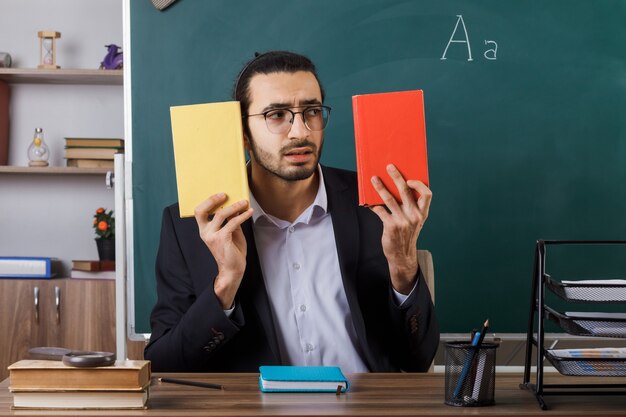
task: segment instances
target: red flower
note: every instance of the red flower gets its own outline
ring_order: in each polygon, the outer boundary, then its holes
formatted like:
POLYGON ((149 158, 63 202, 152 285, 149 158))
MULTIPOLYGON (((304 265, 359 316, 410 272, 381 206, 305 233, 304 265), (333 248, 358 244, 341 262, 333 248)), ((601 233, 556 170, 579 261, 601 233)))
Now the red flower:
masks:
POLYGON ((105 221, 100 221, 98 224, 98 230, 102 231, 106 231, 108 228, 108 223, 105 221))

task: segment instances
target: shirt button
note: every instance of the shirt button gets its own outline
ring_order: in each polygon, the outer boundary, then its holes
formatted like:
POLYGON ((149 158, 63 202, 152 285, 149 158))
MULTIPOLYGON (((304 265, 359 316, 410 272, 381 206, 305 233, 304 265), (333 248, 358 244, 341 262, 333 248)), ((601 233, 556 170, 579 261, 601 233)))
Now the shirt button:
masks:
POLYGON ((312 344, 308 343, 305 346, 305 351, 307 352, 311 352, 314 348, 312 344))
POLYGON ((300 268, 300 264, 296 262, 296 263, 293 264, 293 268, 296 270, 299 270, 300 268))
POLYGON ((307 308, 306 305, 302 304, 300 307, 300 311, 303 312, 305 312, 307 308))
POLYGON ((289 226, 288 229, 289 233, 293 233, 295 229, 293 226, 289 226))

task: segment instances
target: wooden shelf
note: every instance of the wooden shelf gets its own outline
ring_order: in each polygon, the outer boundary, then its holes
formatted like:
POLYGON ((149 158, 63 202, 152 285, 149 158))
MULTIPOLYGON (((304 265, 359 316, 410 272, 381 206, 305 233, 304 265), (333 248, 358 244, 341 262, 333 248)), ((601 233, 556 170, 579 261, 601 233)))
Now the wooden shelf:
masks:
POLYGON ((28 68, 0 68, 0 79, 13 84, 62 84, 66 85, 70 84, 101 85, 123 85, 123 70, 78 69, 62 69, 52 70, 28 68))
POLYGON ((100 168, 87 168, 65 167, 54 166, 50 167, 39 167, 17 166, 0 166, 0 174, 28 174, 51 175, 103 175, 110 171, 114 169, 100 168))

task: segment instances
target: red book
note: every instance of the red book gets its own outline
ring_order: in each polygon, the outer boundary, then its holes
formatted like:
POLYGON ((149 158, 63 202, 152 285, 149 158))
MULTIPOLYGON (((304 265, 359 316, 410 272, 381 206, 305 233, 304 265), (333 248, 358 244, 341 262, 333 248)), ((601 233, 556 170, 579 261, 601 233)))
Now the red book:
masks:
POLYGON ((381 178, 382 182, 398 201, 402 201, 398 191, 386 169, 387 164, 394 164, 406 180, 419 180, 429 186, 423 97, 423 91, 419 90, 358 95, 352 97, 355 134, 355 139, 359 200, 359 205, 370 206, 384 204, 371 183, 371 177, 375 175, 381 178))
POLYGON ((115 261, 105 260, 72 260, 72 270, 89 271, 115 271, 115 261))

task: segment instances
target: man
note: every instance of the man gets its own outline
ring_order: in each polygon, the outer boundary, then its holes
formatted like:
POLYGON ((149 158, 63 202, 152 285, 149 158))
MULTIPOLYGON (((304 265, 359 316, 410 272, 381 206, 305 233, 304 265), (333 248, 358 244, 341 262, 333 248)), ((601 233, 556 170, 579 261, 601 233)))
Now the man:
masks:
POLYGON ((337 365, 345 372, 425 371, 429 368, 439 342, 439 332, 429 292, 417 264, 416 243, 430 207, 431 192, 422 182, 405 179, 391 164, 387 171, 403 198, 397 203, 377 176, 371 181, 387 205, 369 209, 358 206, 356 173, 319 166, 325 128, 331 109, 323 105, 325 96, 312 61, 301 55, 276 50, 255 57, 241 70, 235 88, 235 99, 241 102, 245 146, 251 158, 248 167, 251 207, 241 200, 209 214, 226 200, 225 194, 212 195, 195 209, 195 219, 179 219, 178 204, 165 208, 156 267, 158 300, 151 317, 152 338, 144 353, 155 371, 225 371, 258 372, 258 365, 337 365), (420 195, 416 202, 413 189, 420 195))

